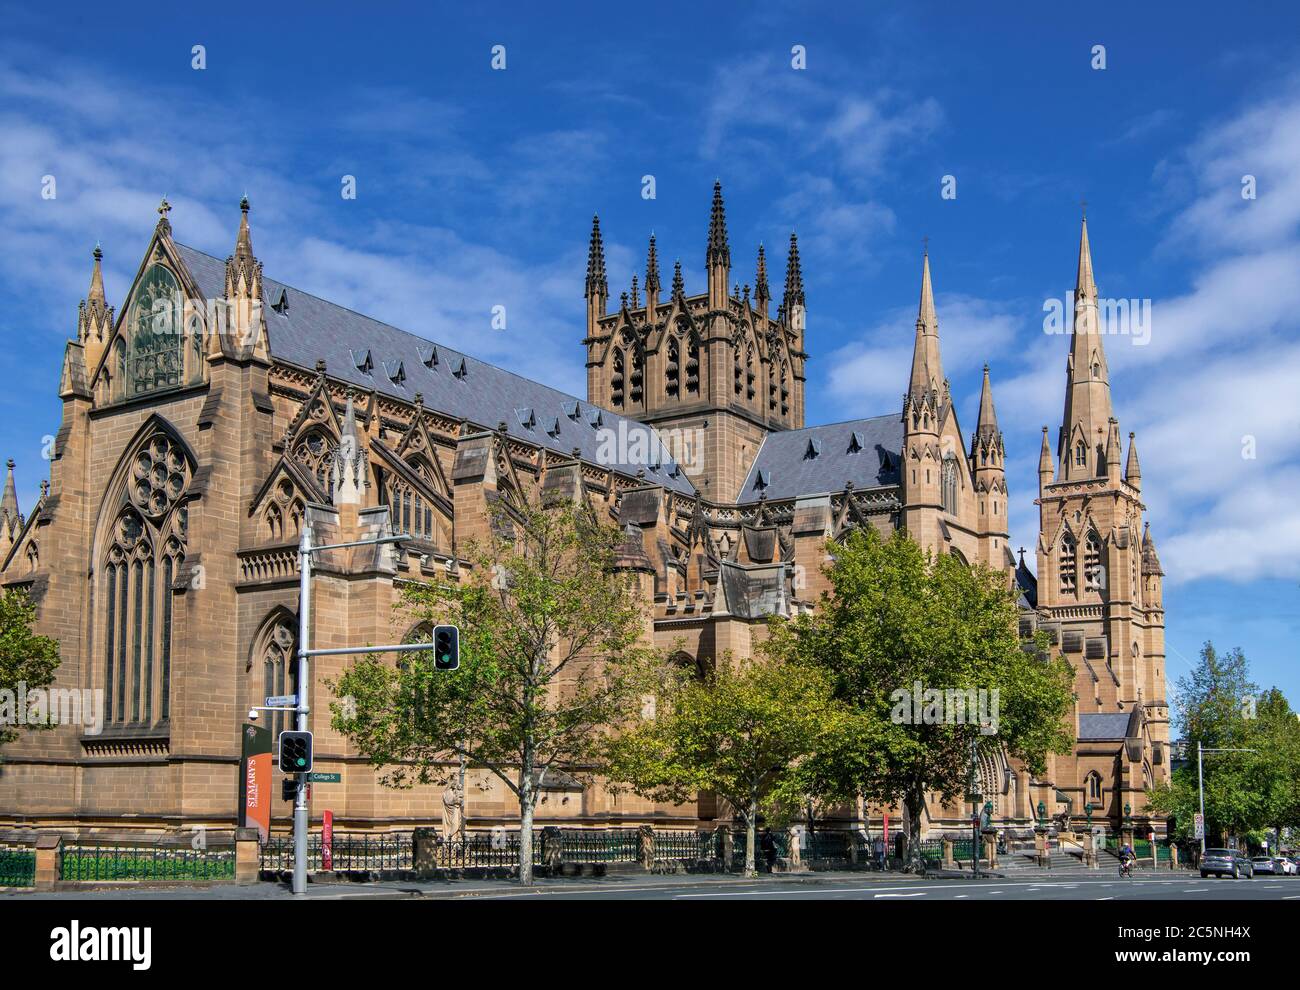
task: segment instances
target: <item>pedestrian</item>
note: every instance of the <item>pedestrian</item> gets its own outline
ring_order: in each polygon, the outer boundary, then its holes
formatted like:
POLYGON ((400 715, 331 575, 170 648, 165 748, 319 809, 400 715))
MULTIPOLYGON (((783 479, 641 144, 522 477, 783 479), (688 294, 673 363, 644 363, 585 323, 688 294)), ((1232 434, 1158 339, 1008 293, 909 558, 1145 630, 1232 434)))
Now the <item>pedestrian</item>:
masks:
POLYGON ((761 838, 760 845, 768 870, 771 871, 774 867, 777 856, 777 852, 775 840, 771 832, 770 828, 765 828, 761 838))
POLYGON ((883 871, 885 868, 885 843, 882 836, 878 835, 874 838, 872 846, 874 860, 878 869, 883 871))

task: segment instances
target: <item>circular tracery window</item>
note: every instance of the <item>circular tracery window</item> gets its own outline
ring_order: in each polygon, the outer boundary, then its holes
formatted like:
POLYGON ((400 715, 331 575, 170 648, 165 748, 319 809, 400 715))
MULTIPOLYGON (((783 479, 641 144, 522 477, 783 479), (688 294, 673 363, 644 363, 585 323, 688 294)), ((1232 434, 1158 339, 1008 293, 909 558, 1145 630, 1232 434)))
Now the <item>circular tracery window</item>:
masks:
POLYGON ((136 457, 133 470, 134 479, 130 489, 132 502, 147 515, 156 518, 165 514, 183 493, 189 480, 189 466, 183 453, 169 438, 158 435, 136 457))

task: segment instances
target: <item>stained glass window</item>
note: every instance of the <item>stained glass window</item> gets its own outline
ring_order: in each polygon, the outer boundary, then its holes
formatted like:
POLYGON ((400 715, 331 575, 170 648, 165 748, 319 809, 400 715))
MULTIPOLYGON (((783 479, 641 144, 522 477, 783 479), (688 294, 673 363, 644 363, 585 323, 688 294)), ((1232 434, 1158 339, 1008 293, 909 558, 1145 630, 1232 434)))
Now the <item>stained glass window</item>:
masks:
POLYGON ((131 305, 129 325, 130 340, 124 388, 124 398, 179 386, 184 380, 184 345, 183 299, 174 275, 162 265, 153 265, 146 270, 138 285, 131 305))

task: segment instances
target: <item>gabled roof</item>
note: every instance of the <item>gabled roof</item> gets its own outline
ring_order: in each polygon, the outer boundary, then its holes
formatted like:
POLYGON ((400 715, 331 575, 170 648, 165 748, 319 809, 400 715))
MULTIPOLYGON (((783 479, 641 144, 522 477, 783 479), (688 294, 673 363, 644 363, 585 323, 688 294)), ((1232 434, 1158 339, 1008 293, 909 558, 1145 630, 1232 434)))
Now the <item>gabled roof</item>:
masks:
MULTIPOLYGON (((272 357, 310 371, 319 359, 326 360, 329 377, 410 402, 421 392, 425 407, 491 429, 504 420, 508 435, 569 455, 577 448, 582 459, 634 476, 644 466, 647 480, 681 493, 694 494, 694 487, 669 459, 659 465, 605 463, 597 457, 601 437, 586 412, 593 407, 562 392, 437 344, 437 360, 429 361, 432 342, 264 276, 262 295, 283 308, 263 307, 272 357), (536 412, 534 427, 528 429, 513 412, 523 406, 536 412), (356 358, 368 352, 373 359, 370 374, 361 371, 356 358), (400 384, 384 372, 403 370, 400 384), (553 434, 545 429, 554 419, 559 429, 553 434), (565 414, 578 401, 576 418, 565 414)), ((205 298, 218 299, 225 296, 225 261, 179 243, 176 248, 205 298)), ((653 432, 651 427, 601 408, 602 424, 629 441, 610 445, 631 450, 664 450, 663 443, 633 443, 630 438, 639 431, 653 432), (625 421, 625 433, 618 428, 625 421)))
POLYGON ((768 500, 786 499, 806 495, 842 491, 850 481, 856 489, 869 489, 898 484, 903 440, 903 424, 897 413, 872 418, 772 433, 765 437, 738 497, 738 503, 751 503, 766 495, 768 500))
POLYGON ((1079 714, 1079 741, 1116 741, 1125 739, 1131 716, 1130 712, 1115 712, 1111 713, 1079 714))

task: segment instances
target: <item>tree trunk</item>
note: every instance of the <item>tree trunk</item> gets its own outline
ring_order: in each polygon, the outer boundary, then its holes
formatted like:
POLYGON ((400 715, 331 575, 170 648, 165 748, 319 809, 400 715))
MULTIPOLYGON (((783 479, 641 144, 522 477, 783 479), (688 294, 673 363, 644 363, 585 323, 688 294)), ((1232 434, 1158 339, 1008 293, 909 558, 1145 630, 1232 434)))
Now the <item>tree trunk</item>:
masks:
POLYGON ((747 818, 745 877, 757 877, 756 860, 756 828, 757 800, 751 797, 748 809, 747 818))
POLYGON ((906 794, 905 803, 908 818, 906 860, 905 871, 914 873, 923 872, 924 864, 920 852, 920 826, 924 803, 924 790, 919 786, 911 786, 906 794))
POLYGON ((531 774, 522 777, 519 795, 520 819, 519 862, 519 882, 521 886, 533 886, 533 819, 534 809, 533 790, 531 784, 531 774))

